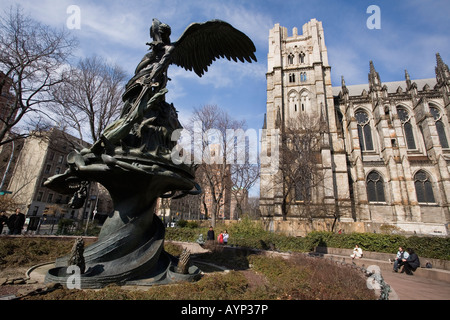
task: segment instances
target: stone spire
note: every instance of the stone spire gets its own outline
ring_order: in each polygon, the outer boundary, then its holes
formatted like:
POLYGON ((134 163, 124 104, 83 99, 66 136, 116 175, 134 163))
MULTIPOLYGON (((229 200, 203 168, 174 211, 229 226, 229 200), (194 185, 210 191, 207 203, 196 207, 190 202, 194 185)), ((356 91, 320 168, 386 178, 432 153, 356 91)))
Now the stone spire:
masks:
POLYGON ((411 87, 411 81, 410 76, 407 70, 405 68, 405 78, 407 86, 407 90, 409 90, 411 87))
POLYGON ((440 87, 441 86, 445 84, 450 83, 450 73, 448 65, 444 63, 439 53, 436 53, 436 57, 437 65, 435 69, 437 83, 440 87))
POLYGON ((349 91, 348 90, 345 83, 344 76, 341 76, 341 84, 342 92, 344 95, 348 95, 349 91))
POLYGON ((370 71, 368 76, 369 80, 369 85, 370 91, 379 90, 381 90, 381 82, 380 77, 378 73, 375 69, 373 63, 373 61, 370 61, 370 71))

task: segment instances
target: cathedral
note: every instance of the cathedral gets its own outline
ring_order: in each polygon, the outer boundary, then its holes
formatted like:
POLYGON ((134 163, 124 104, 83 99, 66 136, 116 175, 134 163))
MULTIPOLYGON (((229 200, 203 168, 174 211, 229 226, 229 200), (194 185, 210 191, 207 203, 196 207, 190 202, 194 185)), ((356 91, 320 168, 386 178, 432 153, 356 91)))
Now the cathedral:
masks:
POLYGON ((368 64, 368 82, 364 84, 347 86, 342 76, 341 86, 332 87, 327 51, 322 23, 313 18, 303 26, 301 35, 295 27, 290 37, 286 28, 277 24, 270 30, 267 78, 267 109, 263 128, 267 134, 262 137, 262 151, 272 157, 278 149, 279 155, 272 160, 280 162, 275 173, 273 164, 261 164, 260 207, 262 216, 285 220, 307 218, 311 220, 329 218, 342 222, 387 225, 409 233, 448 235, 450 193, 450 177, 449 173, 450 157, 450 72, 440 55, 436 54, 435 78, 412 80, 405 69, 404 80, 383 83, 372 60, 368 64), (291 166, 303 166, 305 161, 299 154, 300 163, 283 155, 292 143, 287 134, 295 118, 303 123, 299 135, 305 132, 304 128, 314 122, 318 124, 319 143, 315 145, 314 170, 321 174, 310 183, 294 183, 292 188, 288 181, 298 178, 285 177, 287 168, 281 161, 289 161, 291 166), (297 193, 297 186, 306 184, 310 187, 307 193, 297 193), (315 210, 307 210, 308 216, 304 215, 306 206, 315 210))

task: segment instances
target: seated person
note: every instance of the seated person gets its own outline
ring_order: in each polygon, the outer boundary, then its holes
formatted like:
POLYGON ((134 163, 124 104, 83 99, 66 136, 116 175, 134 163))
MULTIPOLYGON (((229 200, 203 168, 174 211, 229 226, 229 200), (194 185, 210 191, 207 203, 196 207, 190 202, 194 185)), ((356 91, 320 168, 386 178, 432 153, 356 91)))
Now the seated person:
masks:
POLYGON ((353 258, 351 259, 358 259, 362 257, 363 253, 361 247, 360 249, 358 245, 355 245, 355 249, 354 247, 353 252, 350 256, 353 258))
POLYGON ((409 256, 408 252, 407 252, 400 246, 395 259, 393 268, 394 272, 398 272, 398 270, 403 264, 403 259, 407 259, 409 256))
POLYGON ((416 253, 410 248, 408 248, 407 251, 409 255, 407 259, 402 259, 403 263, 403 269, 401 273, 405 272, 408 275, 413 275, 413 271, 420 267, 420 261, 416 253))

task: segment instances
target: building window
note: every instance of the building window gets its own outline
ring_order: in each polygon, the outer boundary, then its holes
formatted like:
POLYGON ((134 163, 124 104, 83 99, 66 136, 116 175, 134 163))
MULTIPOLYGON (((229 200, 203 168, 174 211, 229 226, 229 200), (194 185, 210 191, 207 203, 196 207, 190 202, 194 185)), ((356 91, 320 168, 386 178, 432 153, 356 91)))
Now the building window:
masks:
POLYGON ((355 117, 357 121, 358 127, 357 125, 360 146, 362 151, 374 150, 371 129, 368 114, 364 111, 360 110, 355 113, 355 117))
POLYGON ((294 73, 290 73, 289 76, 289 81, 290 83, 294 83, 295 81, 295 74, 294 73))
POLYGON ((48 203, 52 203, 54 194, 52 193, 51 192, 48 196, 47 201, 48 203))
POLYGON ((420 170, 415 174, 414 179, 415 187, 416 191, 417 199, 419 203, 435 203, 434 192, 433 194, 432 184, 431 180, 429 176, 425 171, 421 170, 420 170))
POLYGON ((288 57, 288 64, 290 65, 294 64, 294 56, 293 54, 289 54, 288 57))
POLYGON ((39 191, 37 196, 36 201, 42 201, 43 196, 43 192, 41 191, 39 191))
POLYGON ((301 74, 300 72, 300 80, 301 82, 305 82, 307 79, 306 72, 302 72, 301 74))
POLYGON ((374 171, 373 171, 371 172, 370 172, 367 178, 367 187, 368 201, 371 202, 385 202, 384 184, 381 176, 378 172, 374 171))
POLYGON ((436 128, 439 138, 442 147, 445 148, 449 148, 448 141, 446 136, 444 124, 442 120, 442 117, 439 110, 435 107, 430 107, 430 111, 433 116, 435 123, 436 128))
POLYGON ((47 174, 50 173, 51 167, 51 165, 49 164, 47 164, 45 169, 45 173, 47 174))
POLYGON ((411 122, 411 118, 409 114, 405 109, 401 108, 397 108, 397 113, 402 124, 404 134, 406 141, 408 150, 409 149, 416 149, 416 146, 413 132, 413 128, 411 122))
POLYGON ((306 179, 302 180, 304 181, 297 181, 295 184, 295 201, 303 201, 310 200, 311 198, 311 194, 310 181, 306 179))
POLYGON ((301 52, 299 56, 300 60, 300 64, 301 62, 303 64, 305 61, 305 53, 303 52, 301 52))

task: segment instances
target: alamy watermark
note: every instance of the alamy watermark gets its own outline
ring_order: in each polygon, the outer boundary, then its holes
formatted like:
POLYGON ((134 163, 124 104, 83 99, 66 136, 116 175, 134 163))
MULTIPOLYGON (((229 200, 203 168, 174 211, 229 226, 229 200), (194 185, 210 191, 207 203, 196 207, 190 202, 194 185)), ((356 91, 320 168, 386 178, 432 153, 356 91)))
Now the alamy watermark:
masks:
POLYGON ((81 29, 81 10, 79 6, 75 5, 71 5, 67 7, 66 12, 69 16, 66 20, 66 25, 68 29, 81 29))
POLYGON ((177 145, 171 150, 171 158, 174 164, 231 164, 258 164, 269 168, 271 172, 277 173, 279 164, 279 146, 280 134, 279 129, 259 129, 258 131, 254 129, 226 129, 225 131, 213 128, 204 130, 202 121, 196 121, 193 126, 193 130, 179 129, 174 131, 171 138, 172 141, 178 141, 177 145), (263 140, 267 142, 259 144, 263 140))
POLYGON ((68 277, 66 281, 66 285, 68 289, 81 289, 81 272, 80 268, 76 265, 72 265, 68 266, 66 271, 69 276, 68 277))
POLYGON ((367 8, 366 12, 367 14, 371 14, 368 18, 366 22, 366 25, 368 29, 381 29, 381 10, 379 6, 375 5, 371 5, 367 8))

